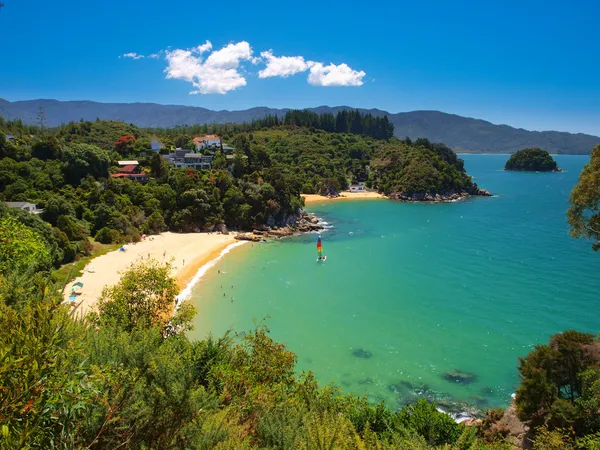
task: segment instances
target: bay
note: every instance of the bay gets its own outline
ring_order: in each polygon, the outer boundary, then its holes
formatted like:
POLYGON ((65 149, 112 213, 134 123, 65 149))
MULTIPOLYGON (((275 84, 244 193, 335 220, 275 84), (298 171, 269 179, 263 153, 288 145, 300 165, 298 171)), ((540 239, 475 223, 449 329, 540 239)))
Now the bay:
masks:
POLYGON ((395 407, 422 395, 440 401, 466 402, 481 408, 506 406, 518 383, 518 357, 526 355, 536 344, 547 342, 549 335, 569 329, 595 333, 600 330, 598 284, 599 254, 592 252, 590 242, 570 238, 565 216, 570 192, 589 156, 555 156, 563 173, 521 173, 502 170, 508 155, 462 155, 467 171, 480 186, 496 195, 491 198, 474 198, 456 203, 412 204, 383 200, 326 202, 308 207, 332 226, 322 234, 326 263, 316 263, 316 235, 307 235, 261 244, 249 244, 234 250, 211 270, 194 289, 192 299, 198 310, 192 337, 203 338, 209 333, 219 336, 229 329, 240 332, 252 329, 256 323, 266 323, 275 339, 284 343, 298 355, 298 370, 312 370, 321 383, 334 383, 346 391, 395 407))

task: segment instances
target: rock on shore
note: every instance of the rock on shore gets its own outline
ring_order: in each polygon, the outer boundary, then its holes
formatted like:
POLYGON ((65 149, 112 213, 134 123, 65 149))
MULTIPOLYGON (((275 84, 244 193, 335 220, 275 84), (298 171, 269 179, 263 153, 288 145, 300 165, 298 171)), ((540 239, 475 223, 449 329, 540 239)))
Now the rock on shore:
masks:
POLYGON ((493 196, 490 192, 484 189, 480 189, 475 182, 470 189, 461 191, 450 191, 432 194, 433 193, 418 193, 392 192, 389 196, 389 198, 402 201, 417 202, 447 202, 460 200, 472 196, 493 196))
POLYGON ((286 225, 280 227, 276 226, 270 226, 266 225, 258 227, 251 232, 243 233, 239 233, 235 239, 257 242, 269 239, 276 239, 297 234, 322 230, 324 227, 319 223, 319 219, 314 214, 301 211, 297 216, 289 218, 286 222, 286 225))

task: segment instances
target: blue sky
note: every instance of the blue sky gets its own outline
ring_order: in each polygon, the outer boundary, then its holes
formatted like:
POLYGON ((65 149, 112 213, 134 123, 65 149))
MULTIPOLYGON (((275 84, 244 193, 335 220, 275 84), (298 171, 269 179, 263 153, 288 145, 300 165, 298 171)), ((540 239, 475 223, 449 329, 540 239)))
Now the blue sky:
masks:
POLYGON ((233 110, 259 106, 302 108, 323 105, 344 105, 382 109, 392 112, 433 109, 534 130, 551 129, 600 135, 600 38, 597 32, 600 2, 591 0, 419 1, 336 2, 323 0, 298 2, 272 1, 240 2, 176 1, 80 1, 3 0, 5 6, 0 11, 0 26, 3 52, 0 61, 0 97, 11 101, 40 98, 113 102, 151 102, 233 110), (118 56, 128 53, 146 56, 142 60, 118 56), (207 64, 211 54, 229 46, 212 58, 214 64, 207 64), (273 61, 269 64, 269 55, 260 54, 272 49, 273 61), (281 56, 297 58, 282 61, 281 56), (189 93, 193 91, 226 93, 189 93))

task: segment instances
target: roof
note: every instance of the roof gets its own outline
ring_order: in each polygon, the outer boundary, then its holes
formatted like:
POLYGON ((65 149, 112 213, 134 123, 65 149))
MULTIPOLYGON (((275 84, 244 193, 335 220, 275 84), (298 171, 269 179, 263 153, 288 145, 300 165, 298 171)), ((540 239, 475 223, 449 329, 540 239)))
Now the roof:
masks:
POLYGON ((131 174, 137 167, 136 165, 127 165, 123 167, 118 171, 121 173, 127 174, 127 173, 131 174))
POLYGON ((14 140, 15 139, 13 135, 5 135, 5 138, 10 140, 14 140))
POLYGON ((5 203, 8 207, 17 208, 21 208, 27 205, 31 205, 35 206, 35 205, 28 202, 5 202, 5 203))
POLYGON ((120 166, 139 165, 139 162, 135 160, 121 160, 119 161, 118 162, 119 167, 120 166))
POLYGON ((117 173, 115 174, 111 174, 111 177, 114 178, 142 178, 142 177, 146 178, 149 177, 145 174, 141 174, 121 173, 117 173))
POLYGON ((155 141, 162 144, 162 143, 158 138, 157 136, 153 135, 151 139, 151 142, 155 141))
POLYGON ((235 150, 235 148, 227 144, 223 144, 223 150, 235 150))
POLYGON ((206 135, 198 136, 193 139, 193 142, 196 143, 207 141, 215 141, 220 139, 221 138, 217 135, 213 134, 208 134, 206 135))
POLYGON ((204 155, 200 153, 186 153, 184 156, 184 158, 211 158, 212 160, 212 156, 210 155, 204 155))

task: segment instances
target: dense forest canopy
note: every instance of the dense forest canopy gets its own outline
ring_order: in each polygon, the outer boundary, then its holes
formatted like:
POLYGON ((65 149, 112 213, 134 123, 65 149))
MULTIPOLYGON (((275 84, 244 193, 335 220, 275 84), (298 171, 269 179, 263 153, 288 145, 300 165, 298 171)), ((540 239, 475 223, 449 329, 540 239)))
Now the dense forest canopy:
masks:
MULTIPOLYGON (((205 125, 164 129, 142 129, 130 124, 102 120, 73 122, 58 128, 45 127, 45 115, 40 110, 38 126, 25 125, 20 121, 0 120, 0 200, 14 202, 25 201, 34 203, 44 212, 34 220, 45 224, 44 238, 51 248, 52 265, 58 266, 90 251, 89 236, 104 244, 139 240, 140 234, 151 234, 163 231, 193 231, 210 230, 222 224, 234 229, 249 229, 266 224, 287 223, 304 206, 300 193, 334 195, 356 182, 365 182, 367 186, 385 193, 428 193, 464 191, 472 185, 460 159, 445 145, 431 143, 425 139, 402 141, 392 137, 393 128, 385 118, 378 118, 355 111, 341 111, 336 116, 302 111, 289 111, 282 120, 272 116, 246 124, 205 125), (161 154, 150 151, 150 140, 158 138, 164 146, 162 154, 180 146, 195 152, 194 137, 208 133, 219 135, 223 142, 236 148, 230 162, 217 147, 211 170, 178 169, 167 163, 161 154), (116 171, 118 160, 139 160, 141 170, 151 181, 144 183, 108 176, 116 171)), ((0 216, 12 217, 18 214, 22 223, 26 214, 4 208, 0 216)))
POLYGON ((559 169, 557 164, 548 152, 537 148, 528 148, 519 151, 509 157, 505 165, 505 170, 522 171, 536 171, 543 172, 558 171, 559 169))

